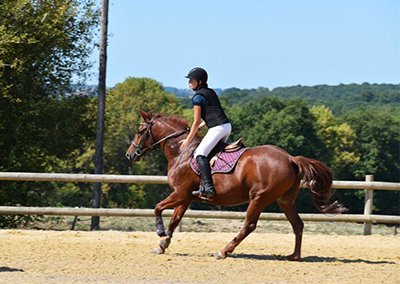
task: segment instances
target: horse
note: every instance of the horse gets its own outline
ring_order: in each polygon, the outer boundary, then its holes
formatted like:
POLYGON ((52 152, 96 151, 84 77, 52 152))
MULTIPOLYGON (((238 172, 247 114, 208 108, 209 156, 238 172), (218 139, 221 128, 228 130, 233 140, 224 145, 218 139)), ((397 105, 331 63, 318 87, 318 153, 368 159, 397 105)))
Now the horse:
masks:
MULTIPOLYGON (((263 210, 270 204, 276 201, 292 226, 295 236, 295 243, 294 252, 285 259, 292 261, 299 261, 301 257, 302 236, 304 225, 296 209, 295 201, 302 181, 311 191, 311 196, 314 206, 321 212, 325 214, 338 214, 347 210, 337 201, 330 203, 333 175, 329 167, 316 160, 301 156, 292 156, 284 150, 276 146, 270 145, 264 145, 247 149, 241 156, 232 172, 225 174, 214 174, 213 178, 216 194, 208 202, 215 205, 234 206, 248 203, 244 225, 236 237, 214 255, 218 259, 225 259, 256 228, 259 217, 263 210)), ((170 244, 174 232, 192 201, 203 201, 191 193, 199 187, 200 178, 190 167, 190 159, 194 151, 202 139, 201 133, 197 133, 191 144, 182 151, 180 149, 180 142, 187 137, 189 130, 187 120, 176 116, 139 110, 144 122, 140 125, 126 153, 126 157, 132 162, 137 162, 147 153, 157 148, 161 147, 168 161, 168 183, 173 192, 155 206, 156 232, 160 239, 158 246, 154 249, 154 253, 163 254, 170 244), (162 212, 166 209, 175 209, 169 223, 167 234, 163 223, 162 212)))

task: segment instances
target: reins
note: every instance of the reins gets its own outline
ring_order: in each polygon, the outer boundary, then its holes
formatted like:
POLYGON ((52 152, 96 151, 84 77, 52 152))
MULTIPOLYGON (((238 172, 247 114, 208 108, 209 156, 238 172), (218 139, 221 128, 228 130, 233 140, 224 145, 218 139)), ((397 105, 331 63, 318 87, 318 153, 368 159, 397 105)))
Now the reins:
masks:
POLYGON ((135 150, 135 154, 139 157, 146 151, 150 149, 154 149, 160 145, 163 142, 168 139, 180 136, 181 135, 190 130, 190 128, 186 128, 185 130, 178 131, 171 134, 163 138, 147 147, 143 149, 142 148, 143 145, 148 135, 152 135, 151 132, 151 126, 154 124, 151 122, 149 123, 141 123, 141 125, 143 125, 147 126, 147 130, 145 135, 142 139, 138 145, 132 140, 131 144, 134 146, 135 150))

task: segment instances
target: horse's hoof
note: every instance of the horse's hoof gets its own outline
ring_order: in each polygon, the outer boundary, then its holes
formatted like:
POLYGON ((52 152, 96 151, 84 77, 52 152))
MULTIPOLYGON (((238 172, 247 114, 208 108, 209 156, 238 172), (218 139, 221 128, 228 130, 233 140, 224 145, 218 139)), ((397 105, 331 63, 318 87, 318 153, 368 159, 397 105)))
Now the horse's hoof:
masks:
POLYGON ((164 254, 165 250, 166 249, 161 248, 163 247, 157 246, 158 247, 154 248, 153 253, 156 254, 164 254))
POLYGON ((162 237, 159 244, 160 247, 165 250, 166 249, 168 248, 171 241, 171 238, 168 236, 164 236, 166 237, 162 237))
POLYGON ((291 255, 286 256, 286 260, 291 261, 300 261, 300 256, 298 256, 293 254, 291 255))
POLYGON ((220 251, 216 252, 218 253, 214 253, 216 254, 214 255, 216 259, 220 260, 221 259, 225 259, 226 258, 226 254, 224 254, 220 251))

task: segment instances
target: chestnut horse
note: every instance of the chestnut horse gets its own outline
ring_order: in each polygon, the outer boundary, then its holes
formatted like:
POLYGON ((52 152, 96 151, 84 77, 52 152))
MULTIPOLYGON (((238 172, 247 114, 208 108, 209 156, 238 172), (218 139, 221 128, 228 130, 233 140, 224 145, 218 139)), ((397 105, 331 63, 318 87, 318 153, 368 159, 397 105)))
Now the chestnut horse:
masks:
MULTIPOLYGON (((276 200, 293 228, 295 236, 295 246, 293 254, 286 256, 288 260, 300 260, 302 235, 304 225, 297 212, 295 205, 295 200, 300 187, 301 179, 311 190, 313 203, 318 210, 324 213, 337 214, 346 210, 338 201, 330 205, 331 189, 333 176, 329 168, 320 162, 315 160, 300 156, 294 157, 278 147, 270 145, 265 145, 247 149, 240 158, 234 170, 227 174, 213 174, 216 195, 208 202, 215 205, 222 205, 231 206, 249 203, 243 227, 237 236, 224 248, 218 251, 215 256, 219 259, 223 259, 229 254, 255 229, 260 215, 266 206, 267 206, 276 200)), ((196 196, 192 195, 192 191, 197 190, 201 179, 191 168, 189 162, 193 152, 201 141, 201 137, 198 133, 192 143, 184 150, 180 151, 180 141, 188 136, 188 122, 181 118, 171 115, 139 111, 144 120, 139 127, 130 147, 127 151, 126 156, 132 162, 139 161, 142 156, 156 148, 161 147, 165 154, 168 161, 168 182, 172 192, 168 197, 156 205, 155 210, 157 233, 160 237, 160 243, 153 252, 163 254, 170 243, 172 235, 192 201, 202 201, 196 196), (175 208, 166 234, 162 218, 162 210, 175 208)))

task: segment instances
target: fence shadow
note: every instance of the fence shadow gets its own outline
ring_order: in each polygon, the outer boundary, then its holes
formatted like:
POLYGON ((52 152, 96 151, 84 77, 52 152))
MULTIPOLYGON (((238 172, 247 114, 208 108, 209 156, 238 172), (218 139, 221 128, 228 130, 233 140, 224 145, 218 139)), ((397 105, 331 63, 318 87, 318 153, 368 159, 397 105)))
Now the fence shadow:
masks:
POLYGON ((25 270, 21 269, 6 267, 0 267, 0 273, 5 272, 25 272, 23 271, 25 270))
MULTIPOLYGON (((390 261, 373 261, 361 259, 339 259, 335 257, 308 256, 301 258, 300 262, 319 263, 325 262, 328 263, 334 262, 349 263, 357 263, 378 264, 396 264, 396 262, 390 261)), ((281 255, 266 255, 246 254, 233 254, 228 256, 229 258, 246 259, 262 260, 287 261, 285 256, 281 255)))

